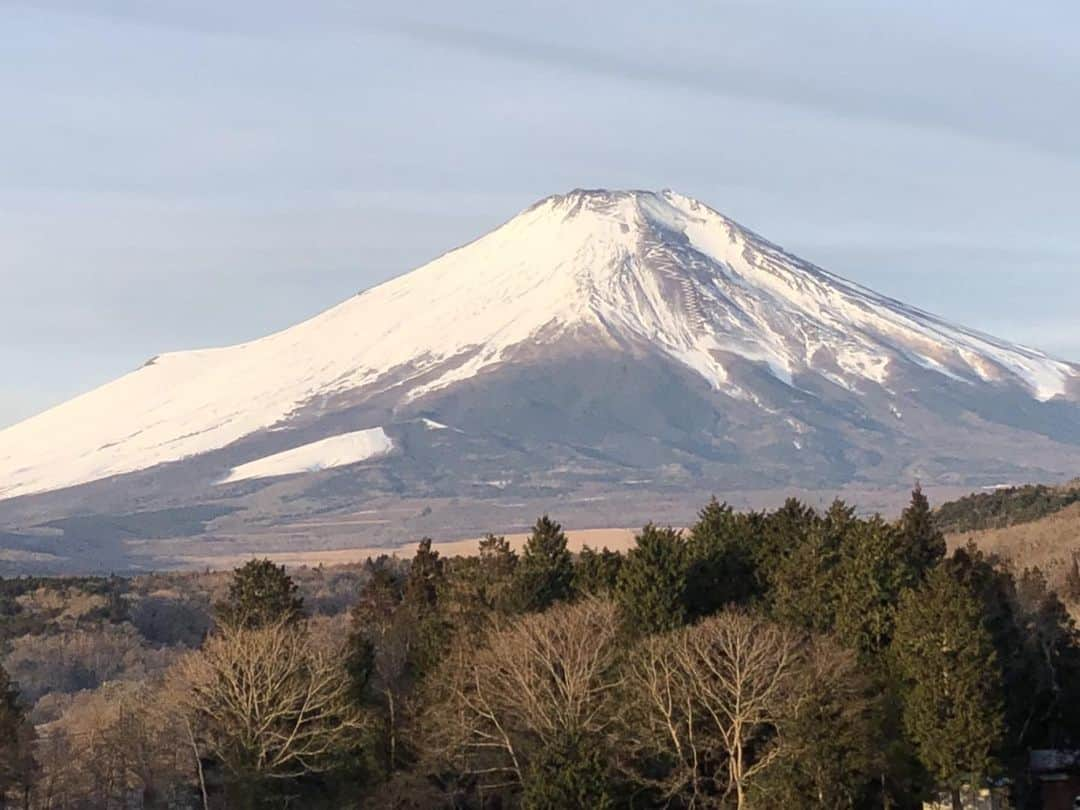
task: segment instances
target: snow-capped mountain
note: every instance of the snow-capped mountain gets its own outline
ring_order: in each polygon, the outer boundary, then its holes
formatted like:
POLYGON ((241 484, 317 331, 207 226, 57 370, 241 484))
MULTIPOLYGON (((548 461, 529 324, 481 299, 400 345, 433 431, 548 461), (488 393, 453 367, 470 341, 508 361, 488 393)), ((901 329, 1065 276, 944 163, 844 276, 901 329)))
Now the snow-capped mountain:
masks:
POLYGON ((250 498, 254 488, 299 478, 350 490, 349 481, 380 479, 376 489, 407 496, 537 487, 566 492, 583 483, 614 487, 627 480, 727 490, 808 480, 831 487, 855 480, 907 484, 911 477, 977 482, 1074 472, 1080 457, 1080 366, 955 325, 875 293, 801 260, 693 199, 671 192, 576 191, 542 200, 488 235, 280 333, 228 348, 158 355, 137 371, 0 433, 0 521, 7 514, 62 514, 68 501, 86 509, 87 483, 105 509, 140 506, 250 498))

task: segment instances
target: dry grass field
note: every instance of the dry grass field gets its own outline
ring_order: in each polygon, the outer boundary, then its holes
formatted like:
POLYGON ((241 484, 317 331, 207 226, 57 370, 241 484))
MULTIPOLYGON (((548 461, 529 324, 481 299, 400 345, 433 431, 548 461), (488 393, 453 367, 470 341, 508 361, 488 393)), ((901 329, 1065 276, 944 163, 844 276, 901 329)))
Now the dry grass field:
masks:
MULTIPOLYGON (((290 566, 300 566, 335 565, 359 562, 382 555, 395 555, 406 558, 411 557, 415 551, 416 542, 387 547, 364 547, 322 550, 270 552, 254 556, 269 558, 279 564, 290 566)), ((625 551, 633 546, 635 535, 640 529, 624 528, 602 528, 598 529, 567 530, 568 548, 576 553, 585 545, 598 549, 605 547, 613 551, 625 551)), ((191 556, 183 558, 188 567, 208 566, 216 569, 231 568, 242 564, 252 558, 252 554, 203 557, 191 556)), ((444 556, 459 556, 477 554, 480 537, 459 540, 436 542, 432 546, 444 556)), ((527 532, 506 535, 512 546, 519 551, 529 536, 527 532)))
POLYGON ((1074 554, 1080 553, 1080 504, 1076 504, 1039 520, 998 529, 962 532, 949 535, 949 549, 964 545, 971 539, 984 551, 995 554, 1009 561, 1019 569, 1037 567, 1043 570, 1052 586, 1057 587, 1061 585, 1074 554))

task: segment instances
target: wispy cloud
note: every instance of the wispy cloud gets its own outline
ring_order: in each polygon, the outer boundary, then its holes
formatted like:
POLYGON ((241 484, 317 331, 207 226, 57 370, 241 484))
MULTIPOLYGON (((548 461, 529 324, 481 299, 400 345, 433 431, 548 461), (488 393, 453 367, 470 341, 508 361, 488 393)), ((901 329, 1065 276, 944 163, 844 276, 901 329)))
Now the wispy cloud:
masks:
POLYGON ((1044 153, 1070 159, 1080 159, 1080 145, 1066 120, 1051 126, 1056 111, 1040 107, 1040 116, 1034 121, 1026 110, 1003 109, 991 99, 981 104, 966 104, 964 100, 946 100, 926 92, 884 93, 876 86, 837 86, 811 73, 783 75, 724 60, 722 48, 715 55, 720 64, 692 66, 575 45, 510 33, 426 21, 396 20, 373 23, 372 29, 430 45, 572 73, 586 73, 607 78, 663 86, 731 100, 778 105, 827 116, 930 130, 1044 153))

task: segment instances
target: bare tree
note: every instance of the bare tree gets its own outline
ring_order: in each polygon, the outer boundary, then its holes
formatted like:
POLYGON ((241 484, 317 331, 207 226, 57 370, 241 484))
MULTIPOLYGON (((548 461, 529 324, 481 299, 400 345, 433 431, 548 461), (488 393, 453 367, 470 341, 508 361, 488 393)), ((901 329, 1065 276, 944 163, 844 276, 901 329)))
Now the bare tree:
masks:
POLYGON ((90 804, 103 810, 127 807, 132 797, 138 795, 145 804, 164 803, 190 785, 194 775, 193 762, 176 746, 180 730, 175 716, 159 711, 162 696, 156 685, 112 682, 97 690, 78 695, 58 720, 44 727, 39 752, 44 769, 37 802, 42 807, 75 807, 90 804))
POLYGON ((728 610, 687 629, 644 642, 632 665, 628 694, 636 697, 636 711, 631 716, 637 754, 659 754, 672 763, 668 773, 658 784, 671 799, 681 795, 690 807, 719 807, 733 795, 738 809, 746 806, 748 784, 782 752, 782 725, 798 699, 796 675, 802 647, 798 638, 787 630, 746 613, 728 610))
POLYGON ((486 634, 478 648, 460 648, 451 653, 433 683, 437 691, 430 702, 429 728, 441 753, 466 771, 477 775, 487 788, 522 785, 532 752, 572 735, 600 741, 611 730, 619 711, 616 702, 620 682, 616 611, 610 603, 589 599, 570 605, 559 605, 543 613, 528 615, 511 624, 501 624, 486 634))
POLYGON ((184 658, 172 674, 181 711, 190 726, 200 756, 218 759, 229 774, 243 782, 292 778, 329 768, 335 755, 353 746, 367 724, 348 698, 348 684, 337 656, 316 649, 304 628, 281 622, 254 629, 223 628, 208 640, 203 649, 184 658))

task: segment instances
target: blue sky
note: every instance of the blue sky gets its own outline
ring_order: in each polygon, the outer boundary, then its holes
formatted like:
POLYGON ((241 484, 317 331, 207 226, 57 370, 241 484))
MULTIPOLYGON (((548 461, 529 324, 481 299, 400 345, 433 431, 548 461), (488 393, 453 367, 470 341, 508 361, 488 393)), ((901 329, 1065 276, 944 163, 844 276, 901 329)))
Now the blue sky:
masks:
POLYGON ((1080 362, 1080 49, 1074 47, 1080 8, 1075 2, 716 2, 347 2, 343 0, 139 0, 0 0, 5 68, 0 73, 0 149, 0 425, 10 423, 127 372, 158 352, 236 342, 280 329, 485 232, 542 196, 576 187, 672 188, 696 197, 812 261, 888 294, 970 326, 1080 362))

